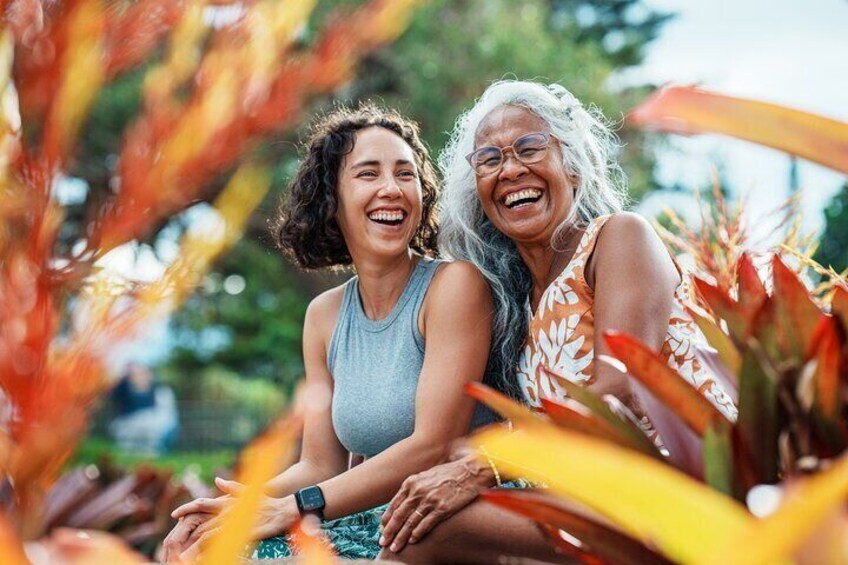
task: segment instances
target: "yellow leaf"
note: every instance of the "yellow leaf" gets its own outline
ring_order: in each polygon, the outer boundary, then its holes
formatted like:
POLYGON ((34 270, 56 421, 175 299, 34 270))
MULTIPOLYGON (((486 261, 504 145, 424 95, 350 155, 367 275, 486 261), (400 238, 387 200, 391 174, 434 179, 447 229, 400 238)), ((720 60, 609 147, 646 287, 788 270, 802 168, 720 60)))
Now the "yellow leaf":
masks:
POLYGON ((662 131, 687 135, 707 133, 716 133, 728 135, 777 149, 812 161, 841 172, 848 173, 848 124, 829 118, 764 102, 731 97, 710 92, 694 87, 672 86, 658 91, 631 112, 628 119, 635 125, 662 131))
POLYGON ((68 47, 64 54, 62 65, 63 71, 46 128, 45 139, 49 151, 55 156, 64 156, 69 152, 72 143, 93 101, 103 82, 105 75, 102 54, 102 41, 104 18, 100 1, 89 0, 78 3, 71 12, 69 28, 68 47))
POLYGON ((663 463, 630 450, 620 448, 603 441, 558 429, 551 425, 541 424, 531 429, 522 429, 512 432, 487 430, 472 437, 474 445, 484 446, 499 468, 512 476, 523 476, 546 483, 555 492, 569 499, 576 500, 605 515, 627 532, 649 545, 654 545, 673 560, 690 562, 709 552, 718 544, 723 544, 750 529, 754 520, 739 503, 663 463))
POLYGON ((281 456, 289 457, 293 452, 293 446, 300 432, 301 418, 297 415, 292 415, 274 424, 271 429, 256 440, 243 452, 237 480, 245 486, 244 490, 237 498, 232 507, 224 516, 220 525, 219 532, 202 552, 200 562, 211 565, 236 563, 249 544, 254 541, 251 536, 258 515, 257 511, 264 495, 265 484, 281 470, 281 456))
MULTIPOLYGON (((813 534, 824 518, 830 515, 843 504, 848 494, 848 457, 842 457, 832 468, 806 480, 794 487, 777 511, 740 534, 722 543, 713 537, 715 551, 705 552, 697 562, 705 564, 715 563, 749 565, 766 564, 790 559, 793 553, 813 534)), ((842 563, 848 562, 848 549, 843 545, 842 563)))

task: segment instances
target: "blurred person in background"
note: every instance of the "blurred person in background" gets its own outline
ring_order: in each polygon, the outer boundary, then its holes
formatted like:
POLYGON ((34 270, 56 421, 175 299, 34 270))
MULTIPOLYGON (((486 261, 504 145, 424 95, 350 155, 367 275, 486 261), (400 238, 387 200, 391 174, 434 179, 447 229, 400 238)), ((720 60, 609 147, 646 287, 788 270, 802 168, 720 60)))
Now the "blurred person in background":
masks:
MULTIPOLYGON (((487 372, 491 334, 492 299, 486 281, 470 263, 436 260, 436 219, 437 177, 416 125, 395 112, 367 105, 355 110, 340 109, 318 121, 284 203, 276 233, 280 248, 302 268, 313 269, 353 266, 355 277, 315 298, 307 308, 303 337, 307 395, 326 395, 328 401, 305 413, 301 460, 268 483, 254 538, 262 540, 257 549, 257 558, 287 557, 293 553, 286 533, 302 516, 313 515, 323 520, 322 527, 342 558, 374 558, 379 551, 379 522, 386 504, 408 476, 444 461, 452 442, 473 428, 493 421, 496 417, 462 392, 467 382, 481 380, 487 372), (350 454, 364 455, 364 461, 349 469, 350 454)), ((180 521, 166 539, 162 550, 166 560, 195 554, 220 525, 219 513, 226 510, 242 486, 218 479, 217 484, 226 496, 192 501, 173 512, 180 521)))
POLYGON ((152 370, 148 367, 138 363, 130 363, 125 373, 110 393, 110 400, 115 416, 109 424, 109 431, 121 450, 156 455, 168 450, 176 438, 179 428, 178 410, 174 392, 167 384, 157 382, 152 370))

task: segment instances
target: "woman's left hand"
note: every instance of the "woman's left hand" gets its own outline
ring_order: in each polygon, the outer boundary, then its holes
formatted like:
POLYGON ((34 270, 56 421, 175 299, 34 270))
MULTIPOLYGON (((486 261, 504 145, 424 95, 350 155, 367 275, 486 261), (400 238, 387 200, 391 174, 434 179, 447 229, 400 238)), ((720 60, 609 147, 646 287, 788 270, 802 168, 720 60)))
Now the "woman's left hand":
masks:
MULTIPOLYGON (((180 508, 191 505, 188 510, 192 512, 204 512, 218 514, 198 526, 192 534, 192 545, 181 556, 182 560, 196 557, 199 553, 220 530, 221 526, 240 494, 244 491, 245 486, 235 481, 228 481, 218 478, 215 484, 229 496, 212 499, 198 499, 180 508)), ((259 540, 285 533, 301 518, 293 496, 275 498, 264 495, 255 514, 255 525, 251 534, 252 540, 259 540)))
POLYGON ((477 498, 481 490, 492 485, 493 477, 488 473, 489 469, 478 461, 474 455, 468 455, 458 459, 432 468, 407 478, 383 515, 381 524, 382 530, 380 545, 396 553, 402 550, 407 543, 415 543, 422 538, 437 525, 464 508, 477 498))

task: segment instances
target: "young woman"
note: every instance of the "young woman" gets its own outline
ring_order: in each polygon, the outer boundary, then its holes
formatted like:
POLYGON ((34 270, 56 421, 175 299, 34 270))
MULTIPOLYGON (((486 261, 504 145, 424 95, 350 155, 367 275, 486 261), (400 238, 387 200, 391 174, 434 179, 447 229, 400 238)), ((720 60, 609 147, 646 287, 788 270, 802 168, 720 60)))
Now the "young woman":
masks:
MULTIPOLYGON (((435 259, 437 182, 435 172, 415 125, 393 112, 366 105, 356 110, 339 110, 318 122, 281 212, 277 232, 280 248, 305 269, 352 266, 356 274, 348 282, 317 297, 308 307, 304 327, 304 354, 307 385, 328 390, 332 400, 322 410, 306 412, 301 460, 271 481, 254 538, 263 540, 256 551, 260 559, 291 555, 285 533, 304 513, 316 514, 324 520, 324 528, 341 556, 374 558, 378 551, 380 506, 390 500, 406 477, 443 461, 452 441, 468 432, 469 427, 492 421, 491 413, 477 409, 462 390, 467 381, 482 379, 486 371, 491 335, 492 303, 486 280, 467 262, 446 263, 435 259), (362 454, 365 462, 348 469, 349 453, 362 454)), ((174 511, 180 522, 165 542, 167 556, 175 556, 214 532, 217 522, 208 518, 224 509, 232 500, 226 496, 215 499, 198 499, 174 511)), ((217 482, 226 493, 234 490, 231 482, 217 482)))
MULTIPOLYGON (((495 339, 511 347, 495 348, 516 367, 515 381, 526 404, 538 408, 542 398, 561 399, 567 395, 561 381, 581 384, 597 394, 615 396, 639 416, 644 413, 625 376, 607 364, 594 362, 598 355, 608 354, 602 333, 611 329, 631 334, 663 354, 669 363, 731 419, 737 414, 732 401, 698 361, 693 346, 696 340, 693 322, 683 308, 686 289, 671 256, 649 224, 636 214, 623 212, 623 175, 611 155, 616 140, 599 116, 583 107, 565 87, 520 81, 503 81, 490 86, 473 108, 459 119, 451 142, 444 152, 445 192, 442 204, 442 245, 449 255, 475 263, 492 286, 496 306, 495 339)), ((496 482, 492 472, 471 473, 481 465, 469 455, 409 478, 391 504, 383 520, 385 557, 411 563, 494 563, 504 554, 526 557, 545 562, 560 562, 565 558, 553 551, 532 522, 476 500, 477 491, 496 482), (452 497, 440 485, 455 484, 452 497)))

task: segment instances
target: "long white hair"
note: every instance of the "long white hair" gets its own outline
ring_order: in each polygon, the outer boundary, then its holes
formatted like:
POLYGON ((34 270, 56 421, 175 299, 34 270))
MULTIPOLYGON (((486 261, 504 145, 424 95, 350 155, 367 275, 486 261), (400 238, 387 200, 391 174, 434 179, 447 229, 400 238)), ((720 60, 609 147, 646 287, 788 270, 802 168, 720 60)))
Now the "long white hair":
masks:
POLYGON ((444 180, 440 203, 440 250, 447 256, 472 262, 489 282, 495 301, 495 315, 489 373, 498 387, 516 397, 521 396, 514 373, 520 350, 526 338, 528 323, 526 303, 532 284, 529 273, 512 241, 497 230, 484 213, 476 188, 476 176, 464 157, 474 150, 475 135, 482 120, 493 110, 504 105, 521 106, 547 122, 551 132, 561 143, 565 168, 575 177, 577 185, 572 209, 554 233, 554 240, 571 227, 583 225, 599 216, 620 211, 626 202, 626 180, 613 156, 620 143, 599 110, 584 107, 573 94, 559 84, 546 85, 529 81, 504 80, 493 83, 470 109, 458 118, 450 139, 439 160, 444 180))

